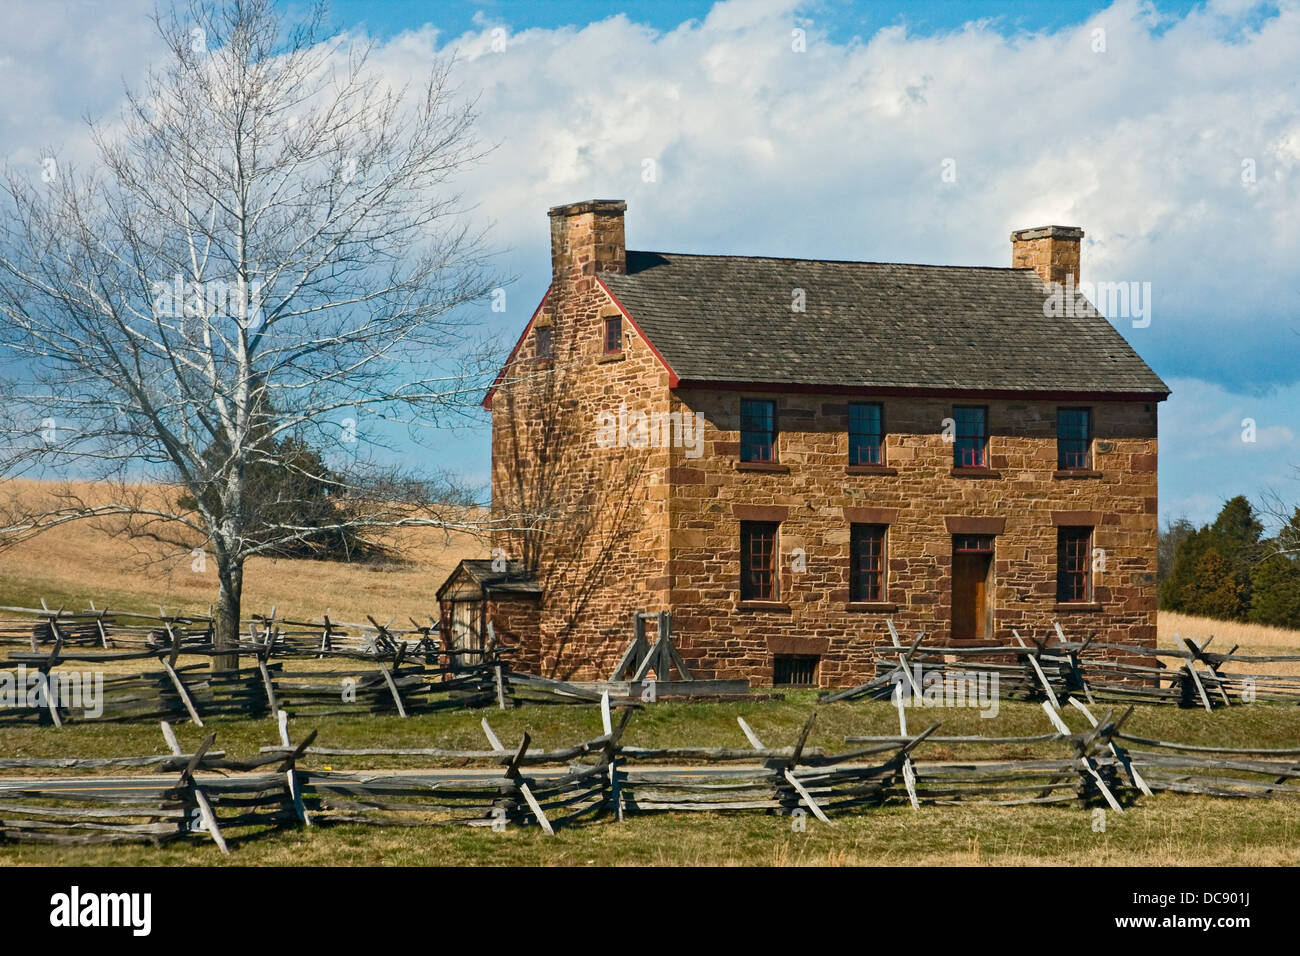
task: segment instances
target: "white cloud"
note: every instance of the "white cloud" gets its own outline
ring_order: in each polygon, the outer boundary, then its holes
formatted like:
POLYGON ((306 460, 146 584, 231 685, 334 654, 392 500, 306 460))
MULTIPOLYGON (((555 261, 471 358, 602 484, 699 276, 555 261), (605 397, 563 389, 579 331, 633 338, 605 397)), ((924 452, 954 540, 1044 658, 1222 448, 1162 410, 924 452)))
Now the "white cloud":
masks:
POLYGON ((94 157, 83 123, 86 114, 111 120, 121 105, 124 83, 135 85, 142 77, 150 58, 160 50, 155 27, 148 19, 154 8, 153 0, 52 0, 48 2, 0 3, 0 35, 6 39, 0 57, 0 142, 4 143, 4 159, 15 166, 35 165, 52 152, 80 164, 94 157))
MULTIPOLYGON (((1300 319, 1300 100, 1295 96, 1300 4, 1283 0, 1275 17, 1257 3, 1217 0, 1172 21, 1137 0, 1122 0, 1080 24, 1054 32, 1006 35, 997 23, 976 23, 946 34, 916 35, 897 25, 848 42, 831 42, 821 8, 773 0, 718 3, 704 19, 661 33, 616 16, 581 27, 509 31, 509 7, 495 7, 473 33, 449 39, 433 25, 393 37, 377 48, 373 62, 397 83, 419 79, 439 50, 457 49, 461 89, 480 93, 482 139, 501 145, 464 183, 466 197, 497 224, 495 239, 512 250, 503 269, 523 276, 511 294, 510 329, 520 329, 549 278, 547 206, 591 197, 628 199, 628 242, 633 248, 969 264, 1009 264, 1009 231, 1050 222, 1085 227, 1084 277, 1152 282, 1155 312, 1150 329, 1119 328, 1175 389, 1163 426, 1164 512, 1201 514, 1214 495, 1239 493, 1240 479, 1285 481, 1295 446, 1300 319), (1261 429, 1254 449, 1202 451, 1206 422, 1225 435, 1254 408, 1261 429), (492 51, 492 29, 507 27, 506 51, 492 51), (790 47, 795 26, 807 31, 807 52, 790 47), (957 182, 941 182, 941 162, 955 160, 957 182), (657 181, 642 181, 643 160, 656 160, 657 181), (1242 183, 1243 160, 1254 160, 1255 182, 1242 183), (1106 52, 1092 52, 1096 29, 1105 29, 1106 52)), ((149 0, 118 3, 0 5, 0 32, 23 39, 0 58, 0 126, 10 161, 35 161, 49 142, 76 145, 80 113, 114 111, 122 76, 137 78, 152 49, 149 0)))

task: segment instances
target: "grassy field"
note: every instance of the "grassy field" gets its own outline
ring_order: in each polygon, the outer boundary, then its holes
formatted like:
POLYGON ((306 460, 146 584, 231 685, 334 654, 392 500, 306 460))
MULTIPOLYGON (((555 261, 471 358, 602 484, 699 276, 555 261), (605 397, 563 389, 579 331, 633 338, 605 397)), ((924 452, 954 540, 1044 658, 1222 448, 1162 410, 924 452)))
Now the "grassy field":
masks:
MULTIPOLYGON (((897 734, 897 714, 888 702, 861 701, 816 705, 814 691, 787 693, 783 700, 695 703, 659 702, 635 713, 623 741, 630 746, 747 746, 735 718, 743 717, 770 746, 791 746, 812 710, 818 715, 807 746, 833 751, 845 750, 844 737, 897 734)), ((295 720, 290 726, 294 740, 316 728, 318 745, 345 748, 385 747, 486 749, 480 722, 486 716, 508 747, 528 731, 536 749, 556 749, 601 735, 599 712, 595 707, 568 705, 534 705, 504 712, 494 709, 453 711, 402 718, 394 716, 330 716, 295 720)), ((1300 747, 1300 708, 1263 704, 1210 712, 1164 706, 1141 706, 1123 729, 1132 735, 1194 744, 1254 747, 1300 747)), ((69 724, 60 730, 40 726, 6 727, 0 735, 3 756, 46 757, 86 757, 156 754, 166 752, 156 723, 114 724, 91 722, 69 724)), ((964 708, 919 709, 909 713, 909 728, 916 731, 938 721, 943 735, 1026 736, 1053 732, 1039 704, 1001 700, 998 716, 984 719, 977 710, 964 708)), ((256 755, 259 747, 278 743, 272 720, 211 720, 201 729, 186 723, 175 727, 181 744, 191 747, 215 730, 218 747, 236 758, 256 755)), ((1066 753, 1057 745, 966 748, 926 744, 920 759, 1019 757, 1066 753)), ((368 757, 335 761, 348 769, 411 765, 410 759, 368 757)), ((1073 730, 1084 731, 1087 722, 1070 707, 1062 717, 1073 730)), ((323 766, 319 758, 303 766, 323 766)), ((1099 718, 1107 708, 1096 708, 1099 718)))
POLYGON ((1145 866, 1274 866, 1300 864, 1300 803, 1258 803, 1247 810, 1220 800, 1165 795, 1147 799, 1124 814, 1108 814, 1105 832, 1094 831, 1089 812, 1064 808, 886 808, 836 819, 831 828, 811 820, 805 833, 793 833, 788 818, 748 814, 734 816, 671 814, 563 829, 550 838, 534 827, 495 833, 485 828, 411 829, 346 826, 280 833, 233 845, 230 858, 207 845, 101 848, 0 848, 0 865, 341 866, 383 865, 670 866, 913 865, 936 866, 1008 865, 1145 866))
MULTIPOLYGON (((335 827, 234 840, 229 859, 202 842, 164 847, 64 848, 0 846, 0 865, 366 865, 372 864, 579 865, 805 865, 917 864, 938 865, 1300 865, 1300 803, 1260 801, 1243 802, 1163 795, 1142 799, 1123 814, 1107 813, 1105 832, 1094 832, 1092 813, 1073 807, 973 807, 881 808, 838 817, 830 828, 810 820, 806 833, 792 833, 788 818, 760 815, 675 814, 572 827, 550 840, 533 828, 496 833, 487 829, 335 827)), ((817 706, 810 691, 775 700, 735 703, 659 703, 635 715, 624 740, 637 747, 676 744, 744 745, 735 717, 743 716, 769 745, 789 744, 813 708, 819 715, 809 746, 842 751, 844 736, 896 733, 896 715, 886 702, 856 702, 817 706)), ((486 715, 508 747, 527 729, 539 747, 550 749, 599 735, 599 715, 593 707, 534 707, 511 711, 454 712, 416 717, 334 717, 294 722, 294 740, 315 727, 321 746, 362 747, 377 745, 483 749, 480 721, 486 715)), ((1153 706, 1138 708, 1125 729, 1133 734, 1192 743, 1283 747, 1300 745, 1300 708, 1261 704, 1210 713, 1153 706)), ((84 724, 56 731, 46 728, 5 729, 3 751, 26 756, 85 756, 160 753, 162 738, 155 726, 84 724)), ((987 720, 973 710, 914 711, 909 718, 913 729, 941 720, 944 734, 1026 735, 1048 732, 1047 720, 1038 705, 1004 701, 997 717, 987 720)), ((211 721, 205 729, 178 725, 178 737, 187 749, 214 730, 220 747, 233 756, 250 756, 275 739, 272 721, 211 721)), ((923 761, 1061 754, 1050 745, 971 749, 929 744, 917 756, 923 761)), ((349 770, 415 764, 408 758, 314 758, 303 765, 349 770)), ((1083 718, 1069 710, 1064 717, 1076 731, 1083 729, 1083 718)))
MULTIPOLYGON (((953 807, 876 809, 838 818, 832 828, 810 821, 806 833, 792 833, 787 818, 759 815, 674 814, 564 829, 552 840, 536 830, 341 827, 281 833, 234 843, 229 859, 200 843, 165 847, 64 848, 0 847, 0 865, 92 864, 233 865, 469 864, 594 865, 1118 864, 1152 866, 1300 864, 1300 803, 1262 801, 1240 802, 1169 795, 1143 799, 1123 815, 1108 813, 1105 832, 1094 832, 1091 814, 1072 807, 953 807)), ((206 610, 216 590, 213 575, 192 572, 189 556, 150 554, 85 524, 66 526, 0 555, 0 605, 66 604, 81 607, 91 600, 132 610, 206 610)), ((314 617, 327 610, 337 617, 429 615, 436 587, 460 558, 486 555, 486 546, 469 536, 410 531, 399 541, 409 560, 386 568, 299 561, 253 560, 246 573, 245 609, 314 617)), ((817 706, 810 691, 775 700, 734 703, 659 703, 635 715, 624 742, 631 745, 745 745, 735 717, 742 715, 768 744, 788 745, 814 708, 819 716, 809 746, 842 751, 844 736, 893 734, 897 717, 887 703, 859 702, 817 706)), ((341 747, 394 746, 482 749, 485 743, 479 723, 485 714, 508 746, 527 729, 538 747, 551 749, 600 735, 599 716, 593 707, 532 707, 514 711, 452 712, 403 720, 392 717, 332 717, 294 722, 294 740, 317 728, 319 745, 341 747)), ((1181 742, 1250 747, 1300 747, 1300 708, 1260 704, 1217 712, 1141 706, 1124 729, 1131 734, 1181 742)), ((165 750, 157 725, 83 724, 64 728, 6 728, 0 735, 0 755, 39 757, 156 754, 165 750)), ((1174 633, 1202 640, 1214 634, 1213 651, 1239 644, 1242 653, 1300 653, 1300 632, 1160 614, 1159 644, 1174 647, 1174 633)), ((944 734, 1027 735, 1050 731, 1039 706, 1005 701, 994 720, 963 709, 912 712, 912 730, 941 720, 944 734)), ((203 730, 183 724, 176 731, 187 748, 215 730, 218 747, 240 758, 276 741, 272 721, 213 721, 203 730)), ((918 756, 924 760, 1012 757, 1059 753, 1049 747, 960 748, 928 744, 918 756)), ((385 758, 317 760, 305 765, 360 769, 413 764, 385 758)), ((1066 721, 1081 731, 1083 719, 1067 707, 1066 721)), ((23 494, 45 493, 32 485, 23 494)))

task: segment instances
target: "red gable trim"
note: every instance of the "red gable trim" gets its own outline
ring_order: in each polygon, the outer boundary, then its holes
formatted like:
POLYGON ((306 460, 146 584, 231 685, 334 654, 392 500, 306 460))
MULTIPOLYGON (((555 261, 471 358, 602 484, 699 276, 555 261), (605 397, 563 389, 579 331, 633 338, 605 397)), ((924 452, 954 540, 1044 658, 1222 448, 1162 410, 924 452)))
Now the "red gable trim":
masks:
POLYGON ((546 304, 551 292, 549 285, 541 301, 530 318, 525 328, 513 347, 505 363, 498 373, 493 383, 487 391, 482 402, 483 407, 490 411, 492 396, 502 382, 507 370, 513 362, 515 357, 534 324, 536 319, 546 304))
MULTIPOLYGON (((548 288, 542 299, 510 353, 506 363, 498 373, 492 385, 487 391, 482 403, 483 407, 490 410, 493 395, 502 382, 506 373, 523 343, 549 299, 553 286, 548 288)), ((641 328, 625 307, 605 284, 597 276, 596 281, 645 343, 653 354, 669 373, 669 388, 677 387, 679 380, 678 376, 641 328)))
POLYGON ((971 399, 979 398, 1002 399, 1031 399, 1059 401, 1124 402, 1162 402, 1170 396, 1168 392, 1137 392, 1133 393, 998 389, 971 389, 949 388, 821 385, 794 383, 712 381, 696 379, 690 380, 676 379, 673 387, 777 393, 802 393, 869 396, 902 396, 971 399))
POLYGON ((652 353, 669 373, 669 388, 676 388, 680 380, 677 374, 637 323, 624 306, 600 278, 596 276, 596 281, 606 293, 649 348, 652 353))

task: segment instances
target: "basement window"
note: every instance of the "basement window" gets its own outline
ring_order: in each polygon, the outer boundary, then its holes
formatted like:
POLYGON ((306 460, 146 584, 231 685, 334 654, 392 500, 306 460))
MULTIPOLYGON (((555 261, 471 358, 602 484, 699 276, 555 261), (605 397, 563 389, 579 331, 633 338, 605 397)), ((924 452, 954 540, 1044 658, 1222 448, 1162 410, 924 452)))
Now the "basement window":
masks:
POLYGON ((773 672, 773 686, 808 687, 817 686, 817 669, 821 658, 815 655, 774 655, 773 672))

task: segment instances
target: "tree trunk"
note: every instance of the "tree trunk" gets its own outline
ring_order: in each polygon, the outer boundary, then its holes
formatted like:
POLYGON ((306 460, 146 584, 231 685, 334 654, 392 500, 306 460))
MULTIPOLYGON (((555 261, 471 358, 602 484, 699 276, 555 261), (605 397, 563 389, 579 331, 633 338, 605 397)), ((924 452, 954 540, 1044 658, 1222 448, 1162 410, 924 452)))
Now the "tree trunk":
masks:
MULTIPOLYGON (((239 644, 242 591, 242 563, 231 563, 218 569, 220 585, 214 630, 214 642, 217 648, 235 647, 239 644)), ((213 655, 213 671, 224 671, 237 670, 239 665, 238 652, 213 655)))

